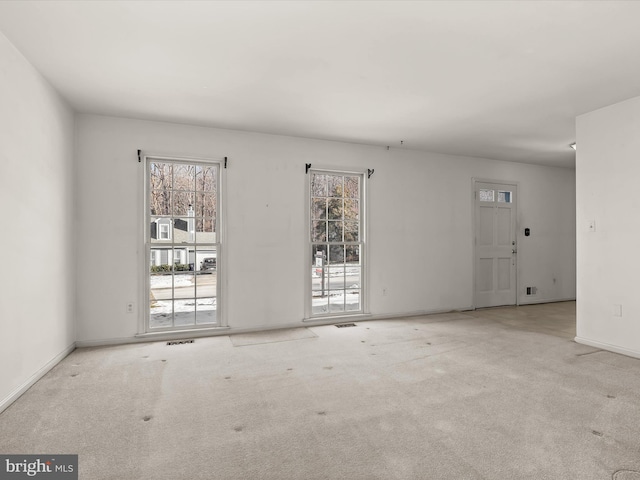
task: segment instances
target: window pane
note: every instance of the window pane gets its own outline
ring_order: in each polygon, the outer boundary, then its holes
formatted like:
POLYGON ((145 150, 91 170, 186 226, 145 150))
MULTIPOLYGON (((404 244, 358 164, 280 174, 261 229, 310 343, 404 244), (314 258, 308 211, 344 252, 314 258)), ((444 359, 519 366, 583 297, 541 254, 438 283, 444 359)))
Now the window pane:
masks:
POLYGON ((328 278, 328 286, 330 290, 345 289, 345 269, 344 265, 338 265, 336 266, 330 266, 327 271, 326 274, 328 278))
POLYGON ((172 192, 167 190, 153 190, 151 192, 149 201, 150 213, 152 215, 171 215, 171 208, 172 192))
POLYGON ((328 302, 327 298, 328 286, 328 272, 325 266, 327 262, 328 248, 327 244, 316 244, 312 246, 311 271, 312 299, 312 309, 313 313, 326 313, 328 310, 328 302))
POLYGON ((512 192, 508 191, 498 191, 498 197, 497 201, 503 203, 511 203, 512 201, 512 192))
POLYGON ((172 325, 172 297, 173 279, 171 262, 172 254, 172 248, 152 248, 150 252, 149 266, 150 280, 150 290, 149 294, 150 306, 150 326, 153 328, 163 327, 172 325))
POLYGON ((217 167, 210 167, 196 166, 196 190, 198 191, 211 192, 215 193, 217 184, 217 167))
POLYGON ((173 192, 173 216, 194 216, 194 211, 195 197, 194 193, 190 192, 173 192))
POLYGON ((169 218, 162 218, 152 217, 150 222, 149 229, 149 234, 151 243, 167 243, 171 242, 172 236, 172 220, 169 218))
POLYGON ((360 247, 356 245, 347 245, 346 248, 346 262, 353 265, 360 265, 360 247))
POLYGON ((343 197, 343 177, 335 175, 328 175, 328 197, 343 197))
POLYGON ((311 267, 312 287, 312 291, 324 291, 327 287, 328 274, 326 269, 322 267, 316 266, 311 267))
POLYGON ((344 222, 344 242, 354 242, 359 241, 359 222, 344 222))
POLYGON ((192 272, 188 270, 188 265, 182 264, 174 265, 175 270, 174 277, 174 299, 183 299, 195 297, 195 276, 192 272))
POLYGON ((332 290, 329 294, 329 309, 330 313, 337 313, 345 311, 344 305, 345 299, 345 290, 332 290))
POLYGON ((362 308, 361 299, 361 289, 349 289, 346 291, 345 302, 345 311, 357 311, 362 308))
POLYGON ((323 242, 327 240, 327 232, 326 234, 327 226, 327 221, 312 221, 311 232, 311 240, 314 242, 323 242))
POLYGON ((195 204, 194 208, 196 216, 205 217, 212 217, 216 216, 217 202, 217 198, 215 193, 198 192, 195 196, 195 204))
POLYGON ((481 189, 479 192, 480 201, 490 202, 494 202, 494 190, 489 190, 481 189))
POLYGON ((217 323, 217 298, 212 297, 210 298, 198 298, 196 302, 196 322, 198 325, 207 324, 213 324, 217 323))
MULTIPOLYGON (((177 244, 182 243, 195 243, 195 218, 177 218, 173 220, 173 242, 177 244)), ((181 260, 184 260, 184 257, 181 257, 181 260)), ((185 261, 180 263, 186 263, 185 261)))
MULTIPOLYGON (((198 275, 198 282, 203 279, 204 284, 208 284, 215 283, 215 280, 210 279, 208 275, 217 273, 217 251, 215 246, 198 245, 196 250, 195 265, 196 271, 201 275, 198 275)), ((198 296, 214 296, 216 295, 209 293, 202 295, 198 291, 198 296)), ((200 283, 198 283, 198 287, 200 287, 200 283)))
POLYGON ((344 197, 353 198, 359 198, 359 177, 355 176, 346 176, 344 182, 345 180, 344 189, 344 197))
POLYGON ((174 326, 191 326, 195 324, 195 299, 190 299, 188 300, 174 300, 174 326))
POLYGON ((343 242, 343 222, 339 221, 328 221, 328 241, 333 242, 343 242))
POLYGON ((345 288, 350 289, 354 289, 361 288, 361 269, 359 266, 347 265, 345 268, 345 288))
POLYGON ((329 253, 328 264, 332 265, 339 264, 344 264, 344 253, 345 249, 344 245, 331 245, 329 248, 329 253))
POLYGON ((327 197, 327 175, 319 174, 313 174, 312 176, 311 189, 311 193, 312 197, 327 197))
POLYGON ((164 328, 173 326, 173 300, 157 300, 152 297, 150 300, 150 315, 149 324, 150 328, 164 328))
POLYGON ((175 164, 173 169, 174 173, 174 183, 173 190, 187 190, 191 191, 195 190, 195 165, 189 165, 175 164))
POLYGON ((312 204, 312 219, 326 219, 326 214, 327 200, 323 198, 318 199, 313 199, 312 204))
POLYGON ((350 220, 359 220, 359 201, 352 199, 346 199, 344 205, 344 218, 350 220))
POLYGON ((199 243, 216 243, 216 234, 214 230, 215 222, 214 218, 195 218, 195 227, 196 241, 199 243))
POLYGON ((172 171, 172 165, 165 163, 154 163, 150 163, 150 189, 155 190, 170 190, 172 187, 173 178, 172 171))
POLYGON ((329 310, 328 305, 328 296, 324 295, 325 296, 316 295, 316 292, 314 292, 312 298, 312 313, 315 315, 320 315, 328 313, 329 310))
POLYGON ((343 220, 343 199, 330 199, 328 202, 328 218, 335 220, 343 220))
POLYGON ((328 248, 326 244, 316 244, 312 246, 312 252, 311 265, 315 267, 321 267, 325 265, 327 260, 327 256, 328 248))

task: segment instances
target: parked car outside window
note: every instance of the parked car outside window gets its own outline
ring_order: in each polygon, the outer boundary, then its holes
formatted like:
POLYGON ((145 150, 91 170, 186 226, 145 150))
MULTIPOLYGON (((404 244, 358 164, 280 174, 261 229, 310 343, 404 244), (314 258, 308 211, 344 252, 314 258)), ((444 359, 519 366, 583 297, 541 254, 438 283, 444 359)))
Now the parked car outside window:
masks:
POLYGON ((206 258, 201 262, 201 266, 200 270, 203 271, 215 271, 217 266, 217 259, 214 257, 208 257, 210 258, 206 258))

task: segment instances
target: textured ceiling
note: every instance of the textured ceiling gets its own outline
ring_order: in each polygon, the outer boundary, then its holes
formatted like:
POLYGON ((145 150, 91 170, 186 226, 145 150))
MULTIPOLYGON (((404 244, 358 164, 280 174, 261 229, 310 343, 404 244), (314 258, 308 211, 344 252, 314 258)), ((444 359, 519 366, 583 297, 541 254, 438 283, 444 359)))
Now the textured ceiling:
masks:
POLYGON ((5 1, 0 2, 0 30, 78 111, 377 145, 399 146, 403 140, 405 148, 522 162, 573 167, 576 155, 568 146, 575 138, 575 116, 640 94, 640 2, 592 1, 443 1, 416 2, 356 1, 243 2, 205 1, 5 1))

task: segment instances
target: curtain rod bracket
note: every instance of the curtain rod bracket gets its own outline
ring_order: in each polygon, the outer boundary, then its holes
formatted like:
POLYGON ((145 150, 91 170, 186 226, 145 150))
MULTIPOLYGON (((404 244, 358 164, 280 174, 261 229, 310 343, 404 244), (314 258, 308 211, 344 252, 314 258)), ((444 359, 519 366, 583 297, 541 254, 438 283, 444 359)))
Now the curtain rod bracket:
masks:
POLYGON ((305 173, 308 174, 308 172, 311 167, 311 163, 307 163, 306 165, 305 163, 305 173))
POLYGON ((141 163, 141 151, 139 148, 137 151, 138 158, 138 162, 141 163))
POLYGON ((367 170, 368 174, 368 178, 372 178, 371 177, 374 173, 375 170, 373 169, 369 169, 367 170))
POLYGON ((225 156, 224 159, 224 167, 226 170, 227 166, 227 163, 228 157, 225 156))

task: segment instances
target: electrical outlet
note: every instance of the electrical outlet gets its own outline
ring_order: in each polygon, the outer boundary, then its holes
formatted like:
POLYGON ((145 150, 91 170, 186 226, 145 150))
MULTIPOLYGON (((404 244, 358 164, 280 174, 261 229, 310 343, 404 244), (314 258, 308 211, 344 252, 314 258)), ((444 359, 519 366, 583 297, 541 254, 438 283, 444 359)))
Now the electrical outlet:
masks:
POLYGON ((596 230, 596 225, 595 220, 588 221, 587 228, 588 232, 595 232, 596 230))
POLYGON ((614 304, 613 307, 613 316, 618 317, 622 317, 622 305, 618 304, 614 304))
POLYGON ((134 303, 132 302, 128 302, 126 305, 126 313, 133 313, 134 311, 134 303))

